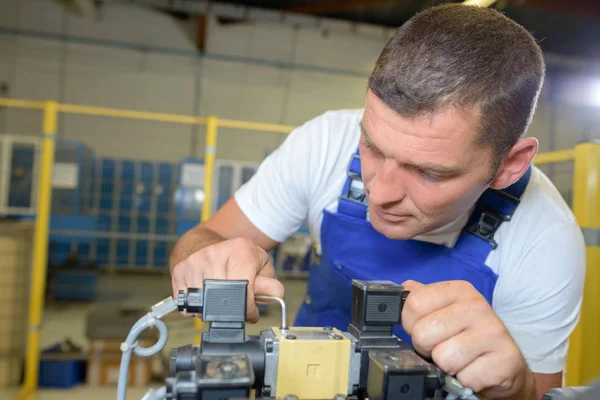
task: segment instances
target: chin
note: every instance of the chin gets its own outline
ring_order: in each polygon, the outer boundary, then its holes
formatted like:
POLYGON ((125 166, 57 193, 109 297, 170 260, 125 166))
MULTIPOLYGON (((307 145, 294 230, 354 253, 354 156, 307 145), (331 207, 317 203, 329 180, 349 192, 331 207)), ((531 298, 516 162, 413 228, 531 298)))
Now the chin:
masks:
POLYGON ((412 239, 421 233, 418 232, 408 224, 392 224, 384 222, 372 220, 371 222, 374 229, 389 239, 396 240, 408 240, 412 239))

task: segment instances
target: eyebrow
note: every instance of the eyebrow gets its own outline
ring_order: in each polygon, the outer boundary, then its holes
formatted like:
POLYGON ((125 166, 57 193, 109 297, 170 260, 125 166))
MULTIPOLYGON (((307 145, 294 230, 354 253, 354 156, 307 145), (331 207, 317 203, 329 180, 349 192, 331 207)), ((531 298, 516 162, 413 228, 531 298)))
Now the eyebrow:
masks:
MULTIPOLYGON (((427 163, 421 164, 406 164, 412 167, 425 171, 431 171, 446 175, 451 175, 463 173, 465 170, 464 168, 456 167, 452 167, 435 164, 427 163)), ((376 146, 368 135, 365 129, 361 120, 359 124, 363 137, 369 148, 383 155, 383 152, 376 146)))

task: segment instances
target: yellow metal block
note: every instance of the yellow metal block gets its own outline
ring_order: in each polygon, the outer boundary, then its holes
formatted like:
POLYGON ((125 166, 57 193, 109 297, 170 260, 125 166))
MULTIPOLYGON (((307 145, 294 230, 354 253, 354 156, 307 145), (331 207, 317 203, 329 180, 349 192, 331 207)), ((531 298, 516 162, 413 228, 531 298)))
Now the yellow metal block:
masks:
POLYGON ((272 328, 279 341, 279 354, 276 389, 276 398, 282 398, 289 393, 295 395, 301 400, 331 399, 337 394, 348 394, 348 383, 351 342, 337 328, 327 331, 322 328, 294 327, 287 331, 285 337, 278 328, 272 328), (291 334, 295 339, 290 339, 291 334))

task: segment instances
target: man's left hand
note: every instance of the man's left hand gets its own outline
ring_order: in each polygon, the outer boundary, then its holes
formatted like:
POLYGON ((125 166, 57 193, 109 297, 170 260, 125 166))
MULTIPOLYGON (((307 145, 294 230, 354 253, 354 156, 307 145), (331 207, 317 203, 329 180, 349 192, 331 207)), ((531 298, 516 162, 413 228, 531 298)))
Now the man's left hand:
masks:
POLYGON ((404 329, 411 337, 416 351, 423 356, 430 359, 447 374, 455 376, 466 387, 470 388, 479 395, 489 399, 515 399, 524 400, 535 399, 535 380, 518 347, 499 318, 485 299, 470 283, 463 281, 449 281, 425 285, 412 281, 408 281, 402 284, 406 289, 411 291, 406 301, 402 314, 402 324, 404 329))

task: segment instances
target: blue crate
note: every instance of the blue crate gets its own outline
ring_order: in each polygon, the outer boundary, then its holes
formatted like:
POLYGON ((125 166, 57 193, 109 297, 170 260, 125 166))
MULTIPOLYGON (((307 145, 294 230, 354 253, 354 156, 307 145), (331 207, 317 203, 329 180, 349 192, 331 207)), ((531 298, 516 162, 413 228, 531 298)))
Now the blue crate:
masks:
POLYGON ((117 241, 116 250, 116 264, 122 266, 128 266, 129 264, 129 241, 127 240, 122 239, 117 241))
POLYGON ((55 163, 61 163, 72 164, 76 166, 78 170, 77 182, 74 187, 54 187, 52 191, 52 214, 71 215, 85 214, 89 211, 88 206, 92 191, 92 174, 93 153, 90 148, 80 141, 56 138, 55 163))
POLYGON ((102 179, 103 182, 110 181, 114 181, 114 180, 116 176, 116 162, 115 160, 107 159, 102 159, 101 161, 102 179))
POLYGON ((28 208, 32 206, 32 192, 34 177, 35 148, 31 145, 15 144, 12 149, 10 172, 10 176, 8 202, 8 207, 21 207, 28 208))
POLYGON ((154 167, 153 163, 149 162, 142 162, 141 164, 141 168, 140 179, 143 181, 150 182, 150 184, 153 180, 154 174, 154 167))
POLYGON ((54 279, 51 289, 52 296, 56 299, 67 300, 91 300, 95 299, 97 293, 98 273, 95 271, 71 271, 67 272, 57 272, 54 279))
POLYGON ((168 254, 167 244, 163 242, 156 242, 154 250, 154 266, 160 268, 166 268, 168 262, 167 257, 168 259, 168 254))
POLYGON ((112 216, 108 215, 99 215, 98 217, 97 226, 97 230, 103 232, 107 232, 111 230, 112 224, 112 216))
POLYGON ((140 241, 136 243, 135 258, 135 265, 138 266, 147 266, 147 262, 148 242, 146 241, 140 241))
POLYGON ((128 181, 133 182, 135 178, 135 161, 126 160, 122 160, 121 163, 121 168, 120 175, 121 181, 128 181))
POLYGON ((85 382, 87 363, 86 359, 67 359, 53 358, 52 356, 42 357, 40 362, 39 379, 39 387, 68 389, 85 382))
POLYGON ((149 233, 150 229, 150 219, 146 217, 138 217, 137 222, 137 229, 138 233, 149 233))
POLYGON ((91 244, 89 243, 84 242, 80 242, 77 249, 79 261, 84 264, 88 264, 90 260, 89 257, 91 244))
POLYGON ((130 232, 131 230, 131 217, 125 216, 119 216, 118 221, 118 232, 125 233, 130 232))
POLYGON ((169 234, 169 226, 170 224, 168 219, 162 218, 157 218, 155 224, 155 230, 156 234, 169 234))
POLYGON ((152 203, 152 195, 148 193, 143 193, 145 194, 138 195, 137 198, 136 206, 138 210, 139 213, 149 213, 151 209, 152 203))
POLYGON ((130 198, 121 198, 119 202, 119 210, 123 212, 124 211, 129 211, 129 212, 133 210, 133 200, 130 198))
POLYGON ((64 241, 50 240, 48 246, 48 258, 50 263, 55 265, 64 263, 69 255, 71 251, 71 243, 68 241, 64 241))
POLYGON ((170 183, 173 179, 175 166, 170 164, 164 163, 159 163, 158 181, 164 184, 165 183, 170 183))
POLYGON ((97 242, 96 261, 99 266, 107 266, 109 262, 110 254, 110 239, 99 239, 97 242))

